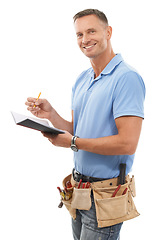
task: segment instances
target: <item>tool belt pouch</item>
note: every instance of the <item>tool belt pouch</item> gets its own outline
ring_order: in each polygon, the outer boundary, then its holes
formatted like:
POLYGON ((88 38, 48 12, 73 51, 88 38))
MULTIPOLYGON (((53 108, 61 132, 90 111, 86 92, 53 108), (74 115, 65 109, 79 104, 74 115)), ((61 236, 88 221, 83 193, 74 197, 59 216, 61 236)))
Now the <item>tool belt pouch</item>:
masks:
MULTIPOLYGON (((71 206, 72 200, 72 198, 68 200, 62 200, 63 203, 69 212, 73 219, 76 219, 76 208, 74 208, 71 206)), ((73 180, 72 178, 72 174, 69 175, 65 178, 64 179, 62 183, 64 188, 65 188, 67 180, 68 181, 70 181, 72 185, 73 186, 74 186, 73 180)), ((70 189, 73 193, 73 188, 72 186, 72 189, 70 189)))
POLYGON ((91 207, 91 196, 90 198, 91 192, 91 188, 86 189, 82 189, 74 188, 73 194, 72 196, 72 200, 71 204, 72 208, 75 208, 81 210, 89 210, 91 207))
POLYGON ((63 186, 65 189, 66 182, 69 181, 71 182, 72 186, 75 186, 71 189, 68 189, 73 191, 72 196, 72 198, 66 201, 67 200, 62 200, 62 201, 66 207, 73 219, 77 218, 76 217, 76 209, 83 210, 89 210, 91 207, 91 196, 90 198, 91 192, 91 188, 81 189, 83 188, 79 189, 77 188, 78 184, 79 183, 75 182, 72 176, 73 175, 68 175, 63 181, 63 186))
POLYGON ((126 180, 126 184, 122 185, 120 189, 117 193, 115 197, 112 197, 113 194, 117 186, 103 187, 99 187, 100 185, 97 188, 95 183, 93 189, 95 203, 97 220, 98 224, 98 227, 105 227, 117 224, 124 221, 128 220, 137 216, 139 216, 139 214, 137 211, 132 198, 132 191, 134 196, 135 192, 134 180, 128 178, 128 180, 126 180), (124 191, 127 187, 127 192, 123 195, 122 195, 124 191))

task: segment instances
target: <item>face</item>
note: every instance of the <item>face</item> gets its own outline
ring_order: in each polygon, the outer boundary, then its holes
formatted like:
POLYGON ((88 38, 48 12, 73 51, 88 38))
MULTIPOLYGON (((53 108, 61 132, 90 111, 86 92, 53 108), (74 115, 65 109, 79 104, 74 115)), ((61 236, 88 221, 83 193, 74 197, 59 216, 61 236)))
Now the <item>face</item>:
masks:
POLYGON ((75 22, 75 27, 77 38, 77 42, 82 52, 88 57, 92 59, 93 58, 95 58, 105 53, 107 49, 108 43, 109 38, 110 40, 111 35, 109 29, 111 27, 107 27, 96 15, 89 15, 77 19, 75 22))

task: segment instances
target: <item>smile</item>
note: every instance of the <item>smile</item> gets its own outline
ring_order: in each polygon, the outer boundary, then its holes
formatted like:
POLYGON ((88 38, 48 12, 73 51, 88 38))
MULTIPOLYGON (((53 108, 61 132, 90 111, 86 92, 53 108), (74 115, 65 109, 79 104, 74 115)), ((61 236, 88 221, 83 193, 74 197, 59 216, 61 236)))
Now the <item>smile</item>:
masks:
POLYGON ((82 47, 85 49, 89 49, 95 46, 96 44, 95 42, 95 44, 88 46, 82 47))

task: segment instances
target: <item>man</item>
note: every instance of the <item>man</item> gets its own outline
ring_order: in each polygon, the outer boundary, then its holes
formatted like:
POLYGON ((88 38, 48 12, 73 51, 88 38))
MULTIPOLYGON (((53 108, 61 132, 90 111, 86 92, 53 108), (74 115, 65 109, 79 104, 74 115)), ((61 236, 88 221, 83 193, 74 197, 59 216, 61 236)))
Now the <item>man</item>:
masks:
MULTIPOLYGON (((132 165, 141 130, 142 122, 144 117, 143 106, 145 95, 145 87, 142 79, 136 71, 124 62, 122 56, 114 53, 111 43, 112 29, 108 24, 108 21, 104 13, 94 9, 88 9, 78 13, 74 17, 74 24, 77 37, 77 41, 80 49, 90 60, 92 67, 79 76, 73 88, 72 99, 72 122, 67 121, 60 116, 47 100, 43 99, 28 98, 26 105, 28 105, 28 110, 32 112, 35 116, 42 118, 46 118, 56 127, 65 130, 65 134, 54 136, 44 133, 43 134, 54 145, 68 148, 71 147, 74 151, 74 158, 75 170, 73 171, 74 179, 79 181, 78 177, 79 175, 85 179, 90 179, 94 182, 106 179, 118 178, 120 171, 119 167, 121 163, 126 164, 126 175, 130 172, 132 165)), ((122 223, 117 224, 109 227, 99 228, 97 226, 96 213, 93 195, 92 197, 92 206, 89 211, 77 210, 77 217, 72 222, 73 235, 75 240, 81 239, 86 240, 111 239, 115 240, 118 239, 122 223)))

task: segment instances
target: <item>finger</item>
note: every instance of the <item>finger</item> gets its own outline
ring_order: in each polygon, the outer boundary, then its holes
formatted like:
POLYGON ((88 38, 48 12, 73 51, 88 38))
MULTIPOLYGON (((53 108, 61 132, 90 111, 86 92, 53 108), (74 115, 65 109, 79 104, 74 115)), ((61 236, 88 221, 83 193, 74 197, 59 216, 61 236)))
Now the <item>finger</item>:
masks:
POLYGON ((32 112, 37 112, 41 109, 38 107, 34 107, 34 105, 32 106, 27 108, 27 110, 31 111, 32 112))
POLYGON ((44 137, 50 138, 51 136, 51 134, 46 132, 41 132, 44 137))
POLYGON ((28 107, 33 107, 35 104, 36 99, 34 98, 29 97, 28 99, 27 97, 27 102, 26 100, 25 105, 30 106, 28 107))
POLYGON ((40 99, 42 98, 38 99, 38 101, 36 98, 35 105, 37 105, 37 106, 45 103, 46 101, 46 99, 40 99))
POLYGON ((25 105, 30 106, 30 107, 35 105, 34 104, 33 102, 25 102, 25 105))
POLYGON ((34 116, 38 117, 38 112, 36 111, 30 111, 34 116))
POLYGON ((45 132, 41 132, 44 137, 52 139, 56 137, 57 135, 50 133, 45 132))
POLYGON ((35 103, 36 99, 37 98, 29 97, 27 99, 28 102, 32 102, 35 103))

